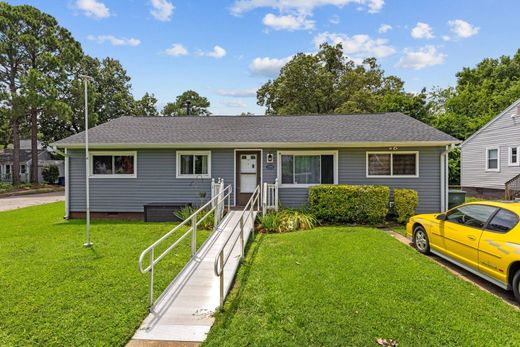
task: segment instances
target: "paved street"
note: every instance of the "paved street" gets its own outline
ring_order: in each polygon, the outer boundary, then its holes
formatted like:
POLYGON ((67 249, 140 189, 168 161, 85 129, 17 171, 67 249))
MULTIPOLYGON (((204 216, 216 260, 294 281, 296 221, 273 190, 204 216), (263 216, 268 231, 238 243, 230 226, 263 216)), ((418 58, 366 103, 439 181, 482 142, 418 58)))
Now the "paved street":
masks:
POLYGON ((64 201, 64 191, 59 192, 45 193, 39 194, 35 194, 15 196, 0 198, 0 211, 5 211, 12 210, 25 207, 45 204, 60 201, 64 201))

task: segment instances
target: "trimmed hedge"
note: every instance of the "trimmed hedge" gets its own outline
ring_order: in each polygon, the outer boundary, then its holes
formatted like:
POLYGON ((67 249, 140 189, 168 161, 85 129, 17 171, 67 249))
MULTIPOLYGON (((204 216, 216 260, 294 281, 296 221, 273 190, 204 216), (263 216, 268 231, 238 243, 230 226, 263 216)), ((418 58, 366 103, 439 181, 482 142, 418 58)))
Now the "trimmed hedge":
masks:
POLYGON ((385 218, 388 213, 389 188, 385 186, 362 185, 358 186, 352 185, 317 185, 309 188, 309 194, 310 212, 314 214, 318 220, 330 223, 347 223, 376 224, 384 222, 385 218))
POLYGON ((394 198, 394 210, 397 217, 397 221, 401 223, 406 223, 409 219, 411 217, 416 214, 416 210, 418 205, 419 200, 417 191, 410 189, 405 189, 395 188, 393 192, 394 198))

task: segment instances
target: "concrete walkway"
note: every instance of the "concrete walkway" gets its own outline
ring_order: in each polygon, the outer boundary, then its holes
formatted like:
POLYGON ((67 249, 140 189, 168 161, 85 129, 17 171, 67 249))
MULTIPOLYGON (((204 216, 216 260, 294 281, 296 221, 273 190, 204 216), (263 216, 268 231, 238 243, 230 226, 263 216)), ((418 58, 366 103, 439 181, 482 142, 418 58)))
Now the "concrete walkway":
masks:
MULTIPOLYGON (((231 211, 226 215, 219 228, 206 242, 196 255, 187 265, 167 289, 160 300, 135 334, 129 346, 135 345, 140 341, 144 344, 147 340, 150 345, 162 341, 191 342, 203 342, 214 322, 213 314, 220 304, 219 279, 214 273, 214 261, 219 251, 231 234, 230 241, 225 250, 225 255, 231 253, 224 270, 224 284, 226 296, 229 291, 240 262, 241 251, 241 244, 239 239, 233 246, 234 241, 239 237, 240 227, 234 228, 238 222, 241 212, 237 211, 231 211)), ((244 244, 246 244, 253 229, 256 211, 253 216, 244 221, 244 244)))
POLYGON ((65 200, 64 191, 58 191, 60 192, 55 192, 38 194, 34 194, 14 196, 0 198, 0 211, 6 211, 31 206, 46 204, 65 200))

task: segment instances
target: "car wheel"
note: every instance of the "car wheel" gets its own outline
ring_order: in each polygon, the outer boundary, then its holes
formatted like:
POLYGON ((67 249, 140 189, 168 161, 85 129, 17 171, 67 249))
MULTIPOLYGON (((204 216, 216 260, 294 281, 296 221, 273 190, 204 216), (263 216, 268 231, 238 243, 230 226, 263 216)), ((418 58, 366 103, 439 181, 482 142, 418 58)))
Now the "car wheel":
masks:
POLYGON ((428 236, 425 230, 422 226, 417 226, 414 230, 414 238, 413 240, 415 244, 418 251, 424 254, 429 254, 430 252, 430 248, 428 236))
POLYGON ((518 270, 515 274, 512 281, 512 286, 515 298, 519 304, 520 302, 520 270, 518 270))

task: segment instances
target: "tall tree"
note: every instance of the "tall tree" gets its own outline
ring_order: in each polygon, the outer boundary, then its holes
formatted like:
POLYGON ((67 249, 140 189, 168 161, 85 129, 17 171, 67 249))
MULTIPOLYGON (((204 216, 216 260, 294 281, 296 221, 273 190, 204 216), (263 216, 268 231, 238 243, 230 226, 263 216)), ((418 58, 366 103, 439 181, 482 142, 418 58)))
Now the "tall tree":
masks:
POLYGON ((154 95, 155 94, 150 94, 146 92, 143 97, 139 100, 134 101, 132 108, 132 114, 136 116, 158 116, 159 114, 157 107, 157 100, 154 95))
POLYGON ((341 44, 334 46, 324 43, 317 54, 309 54, 299 53, 281 69, 279 76, 263 85, 257 92, 257 103, 262 106, 266 106, 266 114, 276 115, 295 114, 354 113, 362 113, 396 111, 403 111, 414 117, 419 118, 425 117, 427 108, 425 91, 418 95, 404 92, 404 82, 396 76, 387 76, 377 63, 375 58, 365 59, 362 65, 357 65, 351 60, 345 58, 341 44))
POLYGON ((183 116, 188 115, 188 107, 189 109, 189 115, 204 116, 211 115, 208 109, 210 106, 210 101, 205 97, 201 96, 196 92, 192 90, 187 90, 180 95, 176 97, 175 102, 171 102, 166 104, 161 112, 165 116, 183 116))

